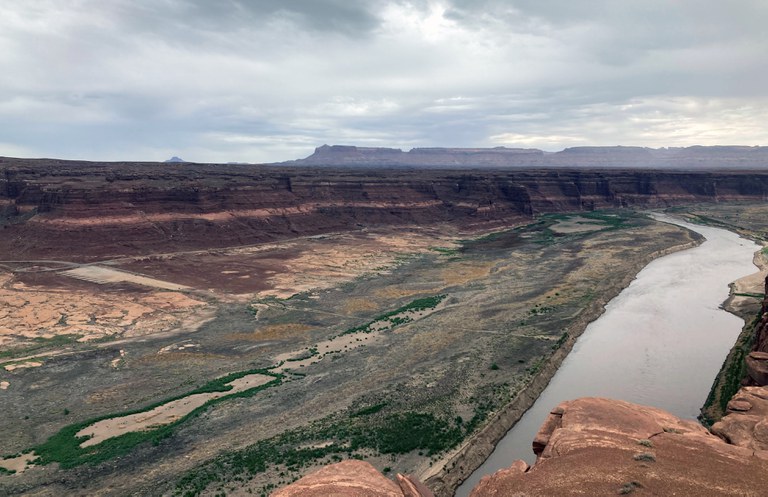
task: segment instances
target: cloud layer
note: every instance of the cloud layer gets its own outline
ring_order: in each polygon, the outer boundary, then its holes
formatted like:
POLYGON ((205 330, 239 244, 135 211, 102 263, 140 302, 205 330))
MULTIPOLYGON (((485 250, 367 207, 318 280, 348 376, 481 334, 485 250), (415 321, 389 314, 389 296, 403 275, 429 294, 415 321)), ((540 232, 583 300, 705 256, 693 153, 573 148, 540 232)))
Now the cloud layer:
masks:
POLYGON ((555 150, 574 145, 623 145, 768 144, 768 130, 764 123, 768 108, 768 34, 763 25, 768 16, 768 4, 762 0, 713 1, 709 0, 454 0, 450 1, 234 0, 211 2, 204 0, 29 0, 0 3, 0 118, 4 124, 0 142, 0 155, 45 156, 99 160, 161 160, 175 154, 194 161, 279 161, 306 156, 320 143, 339 143, 369 146, 523 146, 555 150))

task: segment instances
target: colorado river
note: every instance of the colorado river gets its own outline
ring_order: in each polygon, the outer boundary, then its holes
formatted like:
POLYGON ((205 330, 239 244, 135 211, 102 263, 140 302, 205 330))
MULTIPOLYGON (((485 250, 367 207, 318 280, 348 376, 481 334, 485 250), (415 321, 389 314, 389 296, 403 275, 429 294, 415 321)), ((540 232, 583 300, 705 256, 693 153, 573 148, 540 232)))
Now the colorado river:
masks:
POLYGON ((646 266, 632 283, 607 305, 605 313, 588 326, 541 396, 499 443, 489 458, 457 490, 456 497, 466 497, 482 476, 509 466, 517 458, 532 463, 535 459, 531 446, 533 438, 550 410, 563 401, 586 396, 608 397, 663 408, 682 418, 696 418, 724 359, 735 342, 744 324, 743 320, 721 309, 721 305, 729 295, 728 283, 757 271, 751 260, 759 246, 726 230, 691 224, 662 215, 653 215, 656 219, 685 227, 707 238, 700 246, 657 259, 646 266))

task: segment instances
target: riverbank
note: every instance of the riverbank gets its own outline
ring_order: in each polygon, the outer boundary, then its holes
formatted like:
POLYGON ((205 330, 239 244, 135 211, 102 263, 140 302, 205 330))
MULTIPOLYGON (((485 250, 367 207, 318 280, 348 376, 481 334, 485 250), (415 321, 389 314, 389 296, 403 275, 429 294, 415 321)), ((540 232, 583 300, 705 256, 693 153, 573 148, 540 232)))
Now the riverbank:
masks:
POLYGON ((746 375, 745 358, 753 347, 756 326, 760 323, 765 280, 768 275, 768 261, 765 254, 762 250, 755 253, 753 262, 758 269, 756 273, 744 277, 736 281, 731 285, 729 298, 723 303, 723 309, 743 319, 745 324, 736 342, 726 358, 717 376, 714 380, 710 393, 702 409, 700 420, 704 425, 708 427, 719 421, 726 413, 728 403, 742 386, 742 380, 746 375))
POLYGON ((655 259, 700 245, 703 241, 703 237, 691 231, 694 239, 689 242, 653 252, 633 264, 626 277, 606 290, 602 295, 591 302, 569 326, 567 338, 560 347, 553 352, 530 382, 478 432, 444 457, 427 471, 417 476, 429 486, 438 497, 453 495, 457 487, 477 469, 492 453, 497 444, 535 402, 544 390, 589 324, 605 313, 605 305, 629 285, 643 268, 655 259))
MULTIPOLYGON (((40 445, 61 427, 114 413, 118 401, 121 411, 142 410, 153 401, 183 395, 222 372, 268 367, 284 354, 301 348, 322 350, 323 341, 370 322, 417 298, 446 294, 445 306, 420 320, 395 319, 400 325, 366 347, 355 347, 305 366, 294 379, 262 395, 220 402, 155 444, 141 443, 117 460, 62 470, 50 465, 0 479, 0 493, 23 494, 45 487, 61 494, 81 489, 96 495, 116 486, 133 495, 200 492, 214 481, 229 494, 249 490, 259 495, 336 458, 362 457, 382 471, 421 474, 496 414, 533 381, 543 382, 547 362, 576 332, 575 322, 587 323, 610 297, 607 288, 618 292, 657 251, 692 241, 690 233, 671 225, 657 223, 631 211, 547 215, 526 226, 431 249, 418 256, 395 255, 401 263, 343 284, 297 295, 290 299, 273 298, 221 305, 214 321, 187 337, 152 337, 119 345, 126 354, 103 356, 63 356, 36 368, 10 373, 11 386, 3 392, 13 409, 0 434, 15 444, 9 453, 40 445), (44 419, 51 394, 32 387, 50 379, 66 383, 70 393, 61 405, 69 411, 52 420, 44 419), (295 464, 257 465, 266 449, 295 464), (381 445, 380 440, 403 441, 398 445, 381 445), (121 361, 117 368, 110 365, 118 356, 121 361), (44 429, 23 431, 27 425, 44 429), (163 466, 162 475, 151 468, 163 466)), ((229 272, 243 269, 221 260, 215 267, 229 272)))

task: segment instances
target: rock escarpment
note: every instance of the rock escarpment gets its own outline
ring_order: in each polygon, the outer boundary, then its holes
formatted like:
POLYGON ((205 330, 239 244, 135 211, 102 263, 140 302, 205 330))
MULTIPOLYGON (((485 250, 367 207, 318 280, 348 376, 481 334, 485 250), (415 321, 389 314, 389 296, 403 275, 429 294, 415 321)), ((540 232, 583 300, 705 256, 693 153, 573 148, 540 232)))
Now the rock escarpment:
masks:
POLYGON ((761 386, 768 385, 768 279, 766 279, 766 295, 764 298, 761 311, 761 318, 755 329, 754 336, 754 344, 752 350, 748 355, 745 361, 748 376, 747 380, 749 384, 761 386))
POLYGON ((421 483, 407 476, 397 474, 396 483, 380 474, 373 466, 366 462, 355 460, 349 460, 327 466, 302 478, 296 482, 273 493, 271 497, 326 497, 330 496, 341 497, 434 497, 432 493, 421 483))
MULTIPOLYGON (((522 461, 513 461, 510 467, 483 478, 471 493, 471 497, 530 495, 559 497, 566 495, 620 495, 627 494, 673 496, 765 496, 764 476, 768 470, 768 387, 746 387, 734 399, 724 420, 712 427, 716 436, 694 421, 681 419, 663 410, 616 400, 596 398, 584 398, 562 403, 553 410, 536 436, 532 445, 539 459, 532 468, 522 461)), ((369 495, 373 496, 428 495, 424 489, 419 493, 398 493, 397 485, 359 462, 346 462, 324 468, 273 494, 277 497, 300 495, 369 495), (365 492, 354 493, 355 485, 366 486, 365 492)))
MULTIPOLYGON (((470 496, 475 497, 506 495, 527 495, 554 496, 571 495, 577 490, 586 495, 614 495, 618 494, 657 495, 733 496, 764 495, 763 475, 768 468, 768 451, 757 450, 746 441, 736 444, 726 443, 697 423, 680 419, 662 410, 609 399, 585 398, 563 403, 554 409, 537 435, 534 444, 538 458, 536 464, 526 472, 520 465, 483 478, 470 496)), ((754 408, 756 414, 768 407, 768 400, 761 398, 754 408)), ((767 390, 760 392, 761 397, 768 394, 767 390)))
MULTIPOLYGON (((587 210, 618 207, 661 207, 691 202, 737 200, 762 200, 768 196, 768 172, 545 168, 533 168, 413 169, 374 167, 329 167, 170 163, 98 163, 1 158, 0 169, 0 253, 24 253, 27 258, 53 258, 72 255, 71 247, 78 247, 82 258, 110 257, 249 244, 352 229, 449 223, 464 231, 525 222, 540 213, 587 210)), ((580 152, 590 158, 600 154, 594 151, 580 152)), ((528 158, 528 152, 513 152, 528 158)))

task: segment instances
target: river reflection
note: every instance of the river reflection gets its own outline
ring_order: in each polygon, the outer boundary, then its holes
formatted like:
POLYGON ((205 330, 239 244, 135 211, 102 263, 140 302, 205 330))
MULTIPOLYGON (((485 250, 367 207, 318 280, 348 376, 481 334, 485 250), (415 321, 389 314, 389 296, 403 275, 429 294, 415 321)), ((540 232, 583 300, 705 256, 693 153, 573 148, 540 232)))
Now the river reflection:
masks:
POLYGON ((456 496, 466 497, 482 476, 509 466, 514 459, 523 459, 530 463, 536 460, 531 448, 532 440, 549 411, 562 401, 587 396, 608 397, 663 408, 682 418, 696 418, 722 363, 743 327, 743 320, 719 308, 729 294, 728 283, 756 271, 751 259, 759 246, 726 230, 690 224, 661 214, 654 214, 655 219, 682 226, 702 234, 707 240, 700 246, 657 259, 646 266, 632 283, 607 305, 605 313, 588 326, 550 383, 532 407, 500 442, 490 457, 457 491, 456 496))

